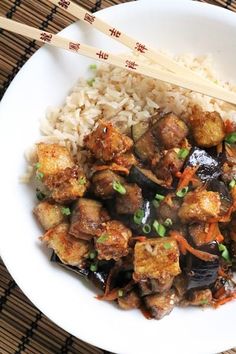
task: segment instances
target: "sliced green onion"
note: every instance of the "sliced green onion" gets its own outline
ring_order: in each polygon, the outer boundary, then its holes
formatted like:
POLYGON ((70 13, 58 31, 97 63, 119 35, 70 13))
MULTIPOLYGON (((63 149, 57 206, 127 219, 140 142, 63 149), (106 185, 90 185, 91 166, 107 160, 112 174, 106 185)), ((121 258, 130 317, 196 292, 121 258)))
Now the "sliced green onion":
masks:
POLYGON ((142 222, 142 220, 144 216, 144 211, 140 209, 138 209, 135 213, 133 219, 136 224, 140 225, 142 222))
POLYGON ((209 304, 209 301, 206 299, 204 299, 200 301, 200 305, 204 305, 209 304))
POLYGON ((62 207, 61 210, 62 214, 68 216, 71 214, 70 208, 66 207, 62 207))
POLYGON ((109 236, 108 234, 103 234, 95 241, 98 243, 102 243, 108 240, 109 236))
POLYGON ((173 225, 173 223, 171 219, 169 218, 168 218, 164 221, 164 225, 167 227, 169 227, 173 225))
POLYGON ((96 272, 98 268, 96 264, 92 264, 90 265, 90 269, 92 272, 96 272))
POLYGON ((37 171, 41 166, 41 165, 38 161, 37 164, 36 162, 34 166, 37 171))
POLYGON ((153 223, 153 227, 156 232, 160 237, 164 237, 166 233, 166 229, 165 226, 160 223, 156 220, 153 223))
POLYGON ((142 229, 142 231, 146 234, 147 234, 151 232, 151 226, 149 224, 145 224, 142 229))
POLYGON ((177 196, 182 198, 183 197, 187 194, 189 188, 187 187, 185 187, 180 190, 176 192, 176 194, 177 196))
POLYGON ((222 244, 219 244, 218 246, 219 248, 220 253, 221 251, 221 255, 226 261, 230 261, 230 257, 229 252, 226 246, 222 244))
POLYGON ((164 225, 160 224, 159 223, 158 232, 158 233, 160 237, 164 237, 166 233, 166 229, 164 225))
POLYGON ((233 132, 229 134, 225 137, 225 141, 230 144, 232 144, 236 143, 236 132, 233 132))
POLYGON ((155 208, 157 208, 161 205, 160 204, 155 198, 152 202, 155 208))
POLYGON ((155 197, 156 200, 160 201, 164 200, 165 196, 160 194, 156 194, 155 197))
POLYGON ((91 251, 89 254, 89 258, 91 259, 95 259, 97 254, 96 255, 96 251, 91 251))
POLYGON ((166 250, 168 250, 172 248, 172 246, 169 242, 165 242, 167 243, 163 243, 165 244, 163 245, 166 250))
POLYGON ((182 160, 183 160, 188 156, 189 152, 189 150, 185 148, 184 148, 180 149, 180 150, 178 154, 178 158, 182 160))
POLYGON ((88 80, 87 79, 87 84, 92 87, 94 82, 95 82, 95 79, 93 78, 88 80))
POLYGON ((95 64, 91 64, 89 67, 90 70, 96 70, 97 69, 97 65, 95 64))
POLYGON ((80 177, 78 181, 79 186, 80 185, 82 185, 86 184, 86 177, 80 177))
POLYGON ((232 179, 229 184, 229 186, 231 189, 235 187, 236 183, 236 180, 234 179, 232 179))
POLYGON ((126 190, 124 186, 118 181, 114 181, 113 184, 113 189, 122 195, 126 194, 126 190))
POLYGON ((119 291, 118 289, 118 297, 123 297, 124 295, 124 291, 120 289, 119 291))
POLYGON ((36 189, 36 196, 39 201, 41 201, 45 199, 46 197, 47 196, 38 189, 36 189))
POLYGON ((44 175, 45 174, 39 171, 37 171, 36 175, 36 179, 40 180, 41 181, 43 179, 44 175))

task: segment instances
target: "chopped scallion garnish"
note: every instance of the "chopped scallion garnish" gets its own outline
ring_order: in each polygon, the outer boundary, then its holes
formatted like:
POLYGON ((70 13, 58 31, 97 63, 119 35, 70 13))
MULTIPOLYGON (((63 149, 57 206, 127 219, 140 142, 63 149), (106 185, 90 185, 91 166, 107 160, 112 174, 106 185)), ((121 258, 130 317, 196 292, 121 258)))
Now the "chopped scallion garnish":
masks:
POLYGON ((118 297, 123 297, 124 295, 124 291, 120 289, 119 291, 118 289, 118 297))
POLYGON ((155 200, 161 201, 164 200, 165 196, 160 194, 156 194, 155 196, 155 200))
POLYGON ((90 70, 96 70, 97 69, 97 65, 95 64, 91 64, 89 67, 90 70))
POLYGON ((155 199, 152 201, 152 205, 153 204, 155 208, 158 208, 160 205, 159 201, 155 199))
POLYGON ((172 248, 172 247, 171 243, 167 242, 165 243, 163 244, 165 245, 163 245, 166 250, 168 250, 172 248))
POLYGON ((37 171, 41 166, 41 165, 38 161, 37 164, 36 162, 34 166, 37 171))
POLYGON ((153 223, 153 227, 155 231, 160 237, 164 237, 166 233, 166 229, 165 226, 160 223, 156 220, 153 223))
POLYGON ((144 211, 140 209, 138 209, 135 213, 133 219, 136 224, 140 225, 142 222, 142 220, 144 216, 144 211))
POLYGON ((178 158, 182 160, 183 160, 188 156, 189 152, 190 151, 186 148, 182 148, 182 150, 181 148, 178 154, 178 158))
POLYGON ((109 235, 107 234, 103 234, 95 241, 98 243, 102 243, 106 241, 107 239, 108 241, 109 235))
POLYGON ((232 144, 236 143, 236 132, 233 132, 229 134, 225 137, 225 141, 230 144, 232 144))
POLYGON ((122 195, 126 194, 126 190, 124 186, 118 181, 114 181, 113 184, 113 189, 122 195))
POLYGON ((86 177, 80 177, 78 181, 79 185, 83 185, 86 184, 86 177))
POLYGON ((97 265, 98 264, 91 264, 90 267, 90 271, 95 272, 96 272, 98 268, 97 265))
POLYGON ((41 181, 43 179, 44 175, 45 174, 39 171, 37 171, 36 175, 36 179, 40 180, 41 181))
POLYGON ((200 301, 200 305, 204 305, 209 304, 209 301, 206 299, 204 299, 200 301))
POLYGON ((218 246, 219 248, 220 253, 221 251, 221 255, 226 261, 230 261, 230 257, 229 252, 226 246, 222 244, 219 244, 218 246))
POLYGON ((88 80, 87 79, 87 84, 92 87, 94 82, 95 82, 95 79, 93 78, 88 80))
POLYGON ((149 224, 145 224, 142 229, 142 231, 146 234, 147 234, 151 232, 151 226, 149 224))
POLYGON ((187 187, 185 187, 180 190, 176 192, 176 194, 177 196, 182 198, 183 197, 187 194, 189 188, 187 187))
POLYGON ((91 259, 95 259, 97 254, 96 255, 96 251, 91 251, 89 254, 89 258, 91 259))
POLYGON ((62 207, 61 210, 62 214, 68 216, 71 214, 70 208, 66 207, 62 207))
POLYGON ((236 180, 234 179, 232 179, 229 184, 229 186, 231 189, 235 187, 236 183, 236 180))
POLYGON ((169 218, 168 218, 164 221, 164 225, 167 227, 169 227, 173 225, 173 223, 171 219, 169 218))

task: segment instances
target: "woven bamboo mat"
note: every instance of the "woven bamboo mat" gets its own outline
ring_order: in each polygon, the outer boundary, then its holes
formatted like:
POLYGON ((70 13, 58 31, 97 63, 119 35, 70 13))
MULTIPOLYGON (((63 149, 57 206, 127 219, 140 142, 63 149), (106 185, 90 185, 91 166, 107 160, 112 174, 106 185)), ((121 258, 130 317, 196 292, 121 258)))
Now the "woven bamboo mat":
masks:
MULTIPOLYGON (((104 354, 107 352, 91 346, 72 336, 57 326, 44 316, 26 297, 21 291, 11 277, 1 260, 0 261, 0 354, 104 354)), ((0 14, 33 26, 56 33, 74 21, 74 18, 52 5, 46 0, 0 0, 0 14)), ((39 47, 37 43, 28 39, 5 32, 0 29, 0 99, 16 74, 26 61, 39 47)), ((93 12, 116 4, 129 2, 125 0, 73 0, 93 12)), ((227 0, 209 1, 199 0, 224 7, 236 12, 236 0, 227 0)), ((236 354, 236 349, 227 351, 223 354, 236 354)))

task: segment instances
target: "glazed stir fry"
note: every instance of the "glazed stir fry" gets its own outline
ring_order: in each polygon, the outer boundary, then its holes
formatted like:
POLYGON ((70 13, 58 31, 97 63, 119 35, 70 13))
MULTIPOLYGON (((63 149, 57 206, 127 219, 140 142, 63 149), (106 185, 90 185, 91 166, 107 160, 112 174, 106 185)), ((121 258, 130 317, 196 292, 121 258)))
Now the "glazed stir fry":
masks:
POLYGON ((217 112, 203 112, 199 107, 195 107, 187 122, 172 113, 164 114, 159 112, 149 120, 132 126, 129 136, 122 134, 108 122, 100 121, 97 127, 84 140, 84 151, 87 157, 86 163, 78 165, 67 148, 56 144, 38 143, 37 148, 36 178, 40 181, 40 186, 37 190, 38 204, 34 209, 34 213, 45 232, 40 240, 54 251, 51 260, 71 270, 88 279, 103 291, 97 298, 101 300, 116 301, 122 309, 140 308, 147 317, 159 319, 170 313, 175 306, 212 306, 216 307, 236 298, 235 283, 232 277, 236 261, 236 130, 230 121, 224 122, 217 112))

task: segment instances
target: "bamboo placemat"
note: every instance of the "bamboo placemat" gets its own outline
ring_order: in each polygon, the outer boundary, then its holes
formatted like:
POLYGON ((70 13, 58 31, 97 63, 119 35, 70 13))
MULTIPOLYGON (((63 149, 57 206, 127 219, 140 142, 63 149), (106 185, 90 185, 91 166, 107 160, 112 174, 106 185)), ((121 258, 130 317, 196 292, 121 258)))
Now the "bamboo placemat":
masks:
MULTIPOLYGON (((103 350, 94 347, 79 340, 57 326, 48 319, 29 301, 16 284, 0 259, 0 354, 109 354, 103 350)), ((0 0, 0 14, 27 24, 55 33, 73 22, 74 18, 52 5, 46 0, 0 0)), ((39 47, 37 42, 0 30, 0 99, 16 74, 23 65, 28 59, 39 47)), ((125 0, 73 0, 93 12, 116 4, 129 2, 125 0)), ((226 0, 210 1, 199 0, 224 7, 236 12, 236 0, 226 0)), ((227 351, 223 354, 236 354, 236 349, 227 351)))

